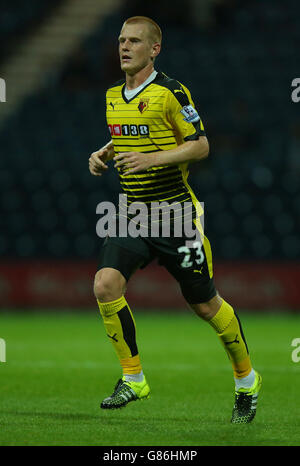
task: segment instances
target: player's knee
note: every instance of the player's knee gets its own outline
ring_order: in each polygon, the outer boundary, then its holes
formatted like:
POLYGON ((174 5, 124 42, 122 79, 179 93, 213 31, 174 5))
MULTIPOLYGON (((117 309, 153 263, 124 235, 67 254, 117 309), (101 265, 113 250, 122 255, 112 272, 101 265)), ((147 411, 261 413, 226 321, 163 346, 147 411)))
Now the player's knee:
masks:
POLYGON ((212 310, 210 305, 209 302, 205 302, 207 303, 201 303, 197 305, 197 314, 202 318, 206 320, 208 320, 210 319, 212 314, 214 311, 212 310))
POLYGON ((222 303, 222 298, 217 294, 216 296, 209 300, 209 301, 191 305, 191 306, 198 316, 204 319, 205 320, 210 320, 216 313, 219 309, 222 303))
POLYGON ((96 273, 94 283, 94 292, 96 299, 102 302, 108 302, 113 301, 119 298, 124 294, 125 290, 125 279, 122 277, 121 273, 116 270, 112 269, 102 269, 96 273))

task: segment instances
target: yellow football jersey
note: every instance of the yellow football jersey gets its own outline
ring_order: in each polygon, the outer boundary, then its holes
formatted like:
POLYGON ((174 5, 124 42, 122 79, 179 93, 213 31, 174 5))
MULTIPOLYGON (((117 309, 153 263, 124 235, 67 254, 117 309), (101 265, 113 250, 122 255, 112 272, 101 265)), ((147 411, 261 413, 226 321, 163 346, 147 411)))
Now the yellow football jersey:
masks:
MULTIPOLYGON (((168 77, 164 73, 158 72, 155 78, 130 100, 125 97, 125 80, 119 82, 109 88, 106 95, 107 121, 114 147, 115 154, 132 151, 146 153, 170 150, 189 140, 194 140, 205 134, 204 127, 192 100, 189 90, 183 85, 177 81, 168 77)), ((182 163, 177 165, 153 167, 143 172, 126 175, 122 169, 118 170, 122 190, 127 196, 128 203, 137 202, 143 202, 147 204, 153 201, 164 201, 181 203, 195 200, 195 197, 187 182, 188 172, 188 163, 182 163)))

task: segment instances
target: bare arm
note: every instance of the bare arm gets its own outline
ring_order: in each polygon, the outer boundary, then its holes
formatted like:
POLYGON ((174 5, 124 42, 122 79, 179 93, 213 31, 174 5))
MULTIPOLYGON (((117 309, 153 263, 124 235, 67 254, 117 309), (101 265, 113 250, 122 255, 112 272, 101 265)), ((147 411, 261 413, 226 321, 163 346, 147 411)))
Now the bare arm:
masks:
POLYGON ((201 136, 198 140, 188 141, 179 146, 174 149, 153 153, 154 157, 154 162, 151 166, 171 165, 186 162, 193 162, 198 161, 207 157, 209 153, 209 146, 207 138, 205 136, 201 136))
POLYGON ((209 152, 209 146, 207 138, 205 136, 201 136, 198 140, 187 141, 174 149, 166 151, 155 152, 146 154, 134 152, 121 153, 113 159, 117 162, 115 166, 122 166, 126 164, 126 174, 133 173, 146 170, 151 167, 155 166, 172 165, 187 162, 193 162, 198 161, 207 157, 209 152))
POLYGON ((89 169, 91 174, 95 176, 100 176, 109 168, 106 164, 107 161, 112 160, 115 154, 114 152, 114 148, 112 140, 107 143, 107 144, 97 151, 93 152, 90 156, 89 161, 89 169))

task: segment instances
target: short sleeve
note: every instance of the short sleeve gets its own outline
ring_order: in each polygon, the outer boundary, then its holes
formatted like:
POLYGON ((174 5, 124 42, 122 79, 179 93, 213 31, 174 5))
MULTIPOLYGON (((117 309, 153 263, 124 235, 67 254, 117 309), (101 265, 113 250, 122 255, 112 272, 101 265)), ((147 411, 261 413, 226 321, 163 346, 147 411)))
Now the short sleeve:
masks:
POLYGON ((196 140, 201 136, 205 136, 205 132, 204 127, 198 112, 191 97, 190 93, 186 87, 177 82, 177 86, 173 87, 168 94, 167 104, 167 118, 180 134, 185 141, 196 140))

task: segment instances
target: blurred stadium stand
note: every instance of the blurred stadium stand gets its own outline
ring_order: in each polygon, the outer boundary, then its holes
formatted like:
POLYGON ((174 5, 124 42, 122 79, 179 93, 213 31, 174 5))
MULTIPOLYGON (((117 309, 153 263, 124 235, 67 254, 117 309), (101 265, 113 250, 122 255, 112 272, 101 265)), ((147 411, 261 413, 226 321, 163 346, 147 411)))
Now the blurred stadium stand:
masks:
POLYGON ((22 0, 1 0, 0 33, 0 38, 1 44, 6 44, 0 48, 0 64, 26 36, 32 33, 36 26, 40 25, 41 22, 49 20, 49 17, 54 9, 63 1, 61 0, 46 0, 42 2, 38 0, 33 0, 26 2, 22 0))
MULTIPOLYGON (((130 15, 141 14, 153 17, 163 29, 163 49, 155 67, 184 83, 190 90, 204 122, 211 148, 210 157, 204 162, 190 166, 189 181, 199 199, 206 204, 205 228, 212 245, 214 261, 300 261, 300 106, 290 101, 291 81, 300 71, 300 5, 298 1, 227 1, 211 2, 206 22, 201 21, 201 2, 186 1, 183 9, 181 1, 173 0, 171 10, 168 2, 163 1, 153 15, 153 2, 145 1, 140 9, 136 1, 121 1, 118 10, 107 15, 74 50, 62 66, 54 67, 44 81, 0 127, 0 165, 1 211, 0 254, 6 260, 47 259, 96 260, 101 242, 95 232, 97 204, 103 200, 117 200, 119 186, 116 173, 111 169, 101 179, 92 177, 88 170, 88 155, 108 141, 109 135, 105 121, 105 91, 107 86, 122 77, 117 57, 117 37, 122 23, 130 15)), ((30 34, 31 29, 46 21, 48 12, 53 15, 61 2, 23 2, 12 0, 6 3, 0 21, 0 36, 2 41, 10 41, 9 54, 17 53, 19 43, 30 34)), ((0 55, 2 63, 7 57, 7 52, 0 55)))

